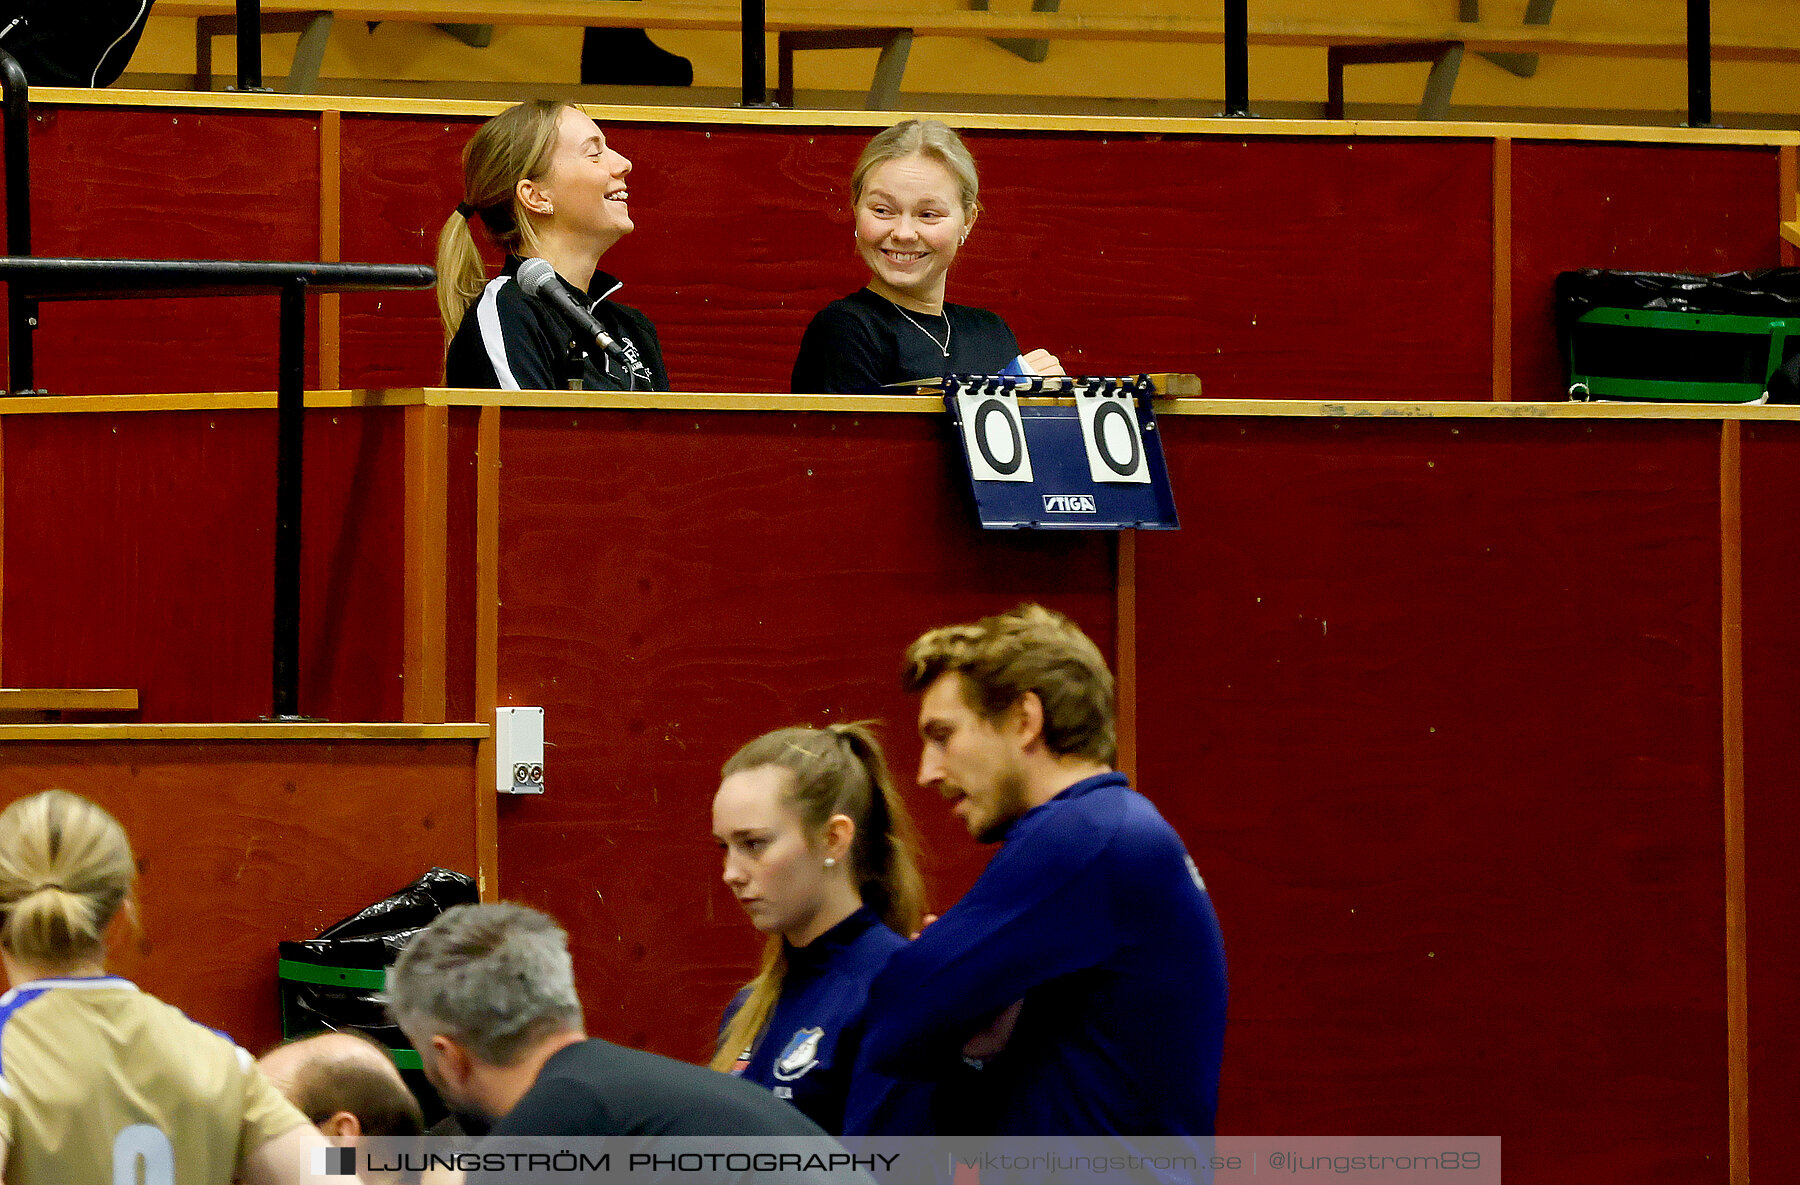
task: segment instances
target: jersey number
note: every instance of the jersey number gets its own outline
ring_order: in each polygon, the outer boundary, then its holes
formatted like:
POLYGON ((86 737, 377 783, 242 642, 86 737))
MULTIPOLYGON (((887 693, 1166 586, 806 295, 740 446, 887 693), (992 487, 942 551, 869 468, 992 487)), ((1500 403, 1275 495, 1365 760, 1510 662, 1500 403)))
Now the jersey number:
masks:
POLYGON ((121 1130, 113 1143, 113 1185, 175 1185, 173 1149, 169 1137, 159 1129, 147 1124, 134 1124, 121 1130))

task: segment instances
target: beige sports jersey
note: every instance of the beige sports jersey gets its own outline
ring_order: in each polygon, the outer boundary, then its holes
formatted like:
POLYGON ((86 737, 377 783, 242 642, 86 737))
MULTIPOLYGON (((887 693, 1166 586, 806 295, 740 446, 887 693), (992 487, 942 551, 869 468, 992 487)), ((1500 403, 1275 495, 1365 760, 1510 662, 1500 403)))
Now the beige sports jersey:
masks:
POLYGON ((244 1155, 268 1140, 306 1123, 305 1117, 270 1086, 244 1050, 122 978, 36 979, 0 997, 0 1128, 6 1185, 229 1185, 244 1155))

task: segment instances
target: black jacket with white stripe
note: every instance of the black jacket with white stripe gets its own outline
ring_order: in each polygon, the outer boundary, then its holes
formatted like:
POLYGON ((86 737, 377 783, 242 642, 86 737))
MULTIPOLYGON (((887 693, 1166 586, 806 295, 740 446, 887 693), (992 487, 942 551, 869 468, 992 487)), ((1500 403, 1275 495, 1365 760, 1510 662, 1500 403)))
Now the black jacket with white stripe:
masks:
POLYGON ((445 385, 452 387, 536 390, 666 390, 670 389, 655 327, 643 313, 609 299, 622 285, 604 271, 596 271, 587 294, 561 280, 570 294, 593 314, 634 362, 629 377, 623 364, 595 349, 584 352, 555 310, 525 295, 515 280, 522 258, 509 255, 502 274, 489 282, 480 298, 468 309, 448 348, 445 385))

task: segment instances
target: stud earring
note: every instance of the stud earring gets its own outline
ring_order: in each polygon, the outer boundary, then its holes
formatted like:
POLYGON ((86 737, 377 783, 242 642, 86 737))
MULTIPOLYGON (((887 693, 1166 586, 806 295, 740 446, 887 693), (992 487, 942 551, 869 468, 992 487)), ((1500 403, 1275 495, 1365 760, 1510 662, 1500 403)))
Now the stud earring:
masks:
POLYGON ((828 868, 836 867, 835 866, 837 862, 835 857, 826 857, 824 861, 824 866, 828 868))

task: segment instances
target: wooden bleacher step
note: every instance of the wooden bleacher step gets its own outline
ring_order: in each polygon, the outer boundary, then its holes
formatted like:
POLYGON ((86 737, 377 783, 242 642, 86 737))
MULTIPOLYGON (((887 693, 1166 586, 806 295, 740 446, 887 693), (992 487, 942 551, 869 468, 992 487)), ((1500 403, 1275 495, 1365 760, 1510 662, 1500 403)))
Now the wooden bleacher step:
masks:
POLYGON ((0 688, 0 722, 28 722, 57 720, 65 712, 101 714, 120 714, 135 713, 139 708, 139 691, 133 688, 0 688))

